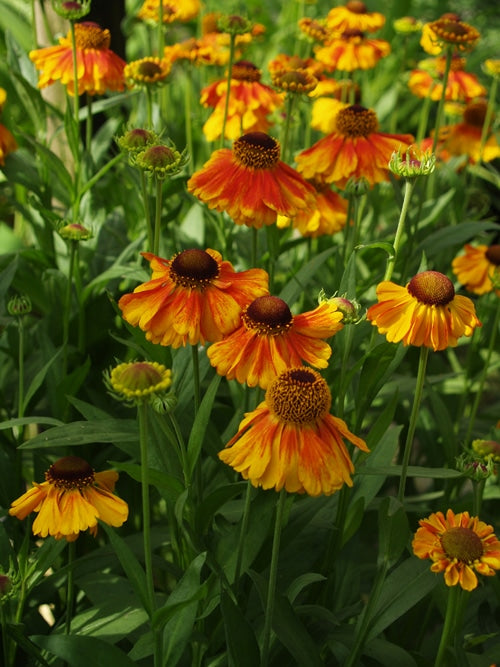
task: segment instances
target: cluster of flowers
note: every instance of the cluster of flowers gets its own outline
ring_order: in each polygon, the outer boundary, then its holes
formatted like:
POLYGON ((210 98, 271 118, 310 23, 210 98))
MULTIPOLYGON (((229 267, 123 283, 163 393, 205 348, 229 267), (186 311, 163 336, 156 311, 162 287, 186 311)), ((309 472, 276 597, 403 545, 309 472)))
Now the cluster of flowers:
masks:
MULTIPOLYGON (((398 24, 401 32, 422 31, 422 46, 435 59, 422 62, 410 75, 409 88, 416 96, 464 103, 463 120, 416 144, 413 135, 381 133, 376 113, 360 104, 361 92, 354 83, 336 80, 331 73, 370 69, 390 53, 389 43, 372 36, 386 21, 380 13, 368 12, 363 2, 350 0, 346 6, 333 8, 324 20, 301 19, 299 29, 312 41, 314 59, 279 54, 269 65, 272 87, 262 83, 259 67, 241 58, 232 64, 228 46, 239 48, 260 33, 248 22, 231 16, 224 31, 206 21, 204 37, 165 48, 163 53, 126 64, 110 50, 110 33, 91 22, 80 22, 57 45, 34 51, 29 55, 40 73, 40 88, 60 80, 70 95, 163 85, 178 59, 197 64, 230 64, 230 78, 212 83, 201 91, 201 104, 214 110, 203 128, 208 141, 231 139, 233 148, 220 148, 188 179, 187 190, 210 208, 228 215, 235 224, 255 228, 291 224, 304 235, 334 234, 347 224, 347 201, 342 195, 362 179, 370 187, 390 179, 393 152, 411 154, 411 160, 399 162, 396 173, 408 179, 428 173, 429 149, 443 161, 459 154, 474 162, 492 160, 500 155, 498 142, 488 125, 485 90, 472 74, 466 74, 463 55, 479 40, 479 33, 456 15, 446 15, 424 27, 409 19, 398 24), (296 94, 313 97, 312 127, 326 135, 295 156, 296 170, 281 159, 281 144, 269 134, 273 115, 296 94), (76 51, 77 87, 74 78, 73 47, 76 51)), ((269 292, 269 275, 257 268, 239 272, 215 250, 190 248, 167 260, 151 252, 142 253, 151 266, 152 278, 118 301, 124 320, 144 331, 149 342, 174 348, 210 344, 206 355, 220 376, 266 390, 265 400, 243 418, 237 433, 218 456, 256 486, 312 495, 331 494, 352 481, 353 465, 344 440, 367 453, 365 441, 350 432, 344 421, 330 414, 331 396, 328 385, 316 369, 326 368, 332 351, 326 340, 357 316, 353 305, 340 299, 325 299, 312 311, 293 315, 287 302, 269 292)), ((403 287, 387 279, 377 286, 378 303, 368 307, 367 319, 391 342, 443 351, 481 325, 471 299, 456 294, 452 281, 442 273, 430 269, 417 274, 403 287)), ((31 489, 13 504, 11 514, 23 518, 37 510, 34 533, 73 540, 81 530, 94 529, 99 519, 118 527, 127 517, 126 505, 113 494, 115 473, 95 473, 86 462, 73 456, 58 460, 46 473, 46 482, 31 489)), ((422 522, 413 542, 416 555, 434 560, 433 571, 445 571, 446 584, 471 589, 478 585, 473 570, 490 576, 500 565, 500 546, 491 528, 465 512, 456 516, 449 509, 446 518, 439 512, 422 522)), ((475 295, 498 289, 499 245, 468 246, 452 265, 458 280, 475 295)), ((135 400, 170 385, 163 370, 142 361, 110 377, 113 388, 135 400)), ((136 161, 164 177, 182 165, 178 151, 145 139, 145 130, 133 130, 126 140, 137 139, 142 152, 134 152, 136 161)), ((183 2, 173 6, 146 0, 137 17, 152 22, 188 21, 199 13, 199 2, 183 2)), ((0 161, 16 147, 13 137, 0 125, 0 161)), ((485 71, 498 78, 498 61, 487 61, 485 71)))

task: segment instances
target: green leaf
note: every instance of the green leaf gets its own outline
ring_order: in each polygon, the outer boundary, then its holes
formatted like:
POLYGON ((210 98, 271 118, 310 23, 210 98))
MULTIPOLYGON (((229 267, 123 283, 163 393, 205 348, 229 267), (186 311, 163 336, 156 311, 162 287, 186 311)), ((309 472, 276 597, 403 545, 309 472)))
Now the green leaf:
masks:
POLYGON ((65 539, 57 540, 51 537, 44 540, 42 545, 35 553, 36 558, 31 562, 26 574, 28 590, 32 588, 43 578, 47 571, 54 563, 66 546, 67 543, 65 539))
POLYGON ((379 529, 379 543, 378 550, 379 552, 378 565, 386 564, 389 568, 397 562, 404 550, 409 536, 409 528, 407 516, 401 503, 392 497, 386 496, 380 503, 378 515, 379 529))
POLYGON ((44 381, 47 373, 49 369, 54 362, 62 352, 62 348, 59 348, 55 355, 50 358, 49 360, 35 376, 32 381, 25 395, 23 403, 23 415, 26 411, 30 401, 36 392, 40 387, 44 381))
MULTIPOLYGON (((148 473, 150 483, 157 488, 164 498, 170 502, 175 503, 184 490, 184 486, 180 480, 170 474, 154 469, 150 468, 148 473)), ((119 471, 126 472, 131 478, 140 483, 142 479, 141 470, 141 466, 136 464, 113 461, 108 462, 119 471)))
POLYGON ((363 654, 375 660, 377 664, 387 667, 393 667, 397 664, 397 667, 417 667, 417 663, 413 657, 406 651, 402 648, 382 638, 377 638, 368 643, 364 649, 363 654))
POLYGON ((500 228, 499 224, 492 222, 484 222, 474 221, 472 222, 463 222, 452 226, 448 226, 430 234, 426 235, 425 239, 415 251, 414 255, 418 257, 424 252, 428 258, 431 258, 446 248, 461 246, 472 238, 476 237, 481 231, 498 231, 500 228))
MULTIPOLYGON (((407 477, 417 477, 437 479, 451 479, 461 477, 463 473, 456 470, 445 468, 433 468, 418 466, 408 466, 407 473, 407 477)), ((360 475, 380 475, 385 477, 390 476, 401 476, 402 472, 402 465, 380 466, 370 466, 366 465, 355 471, 360 475)))
POLYGON ((187 462, 189 479, 192 479, 193 473, 197 463, 205 436, 213 405, 221 379, 217 373, 213 378, 202 400, 194 421, 191 431, 187 447, 187 462))
POLYGON ((323 581, 326 581, 326 577, 318 573, 308 572, 296 578, 290 585, 287 590, 287 597, 292 605, 293 604, 298 595, 302 592, 302 590, 311 584, 316 583, 323 581))
POLYGON ((40 424, 54 426, 60 426, 65 424, 57 419, 50 417, 36 416, 38 417, 29 417, 17 418, 1 422, 0 423, 0 430, 8 429, 13 428, 18 426, 22 426, 30 424, 40 424))
POLYGON ((430 571, 429 563, 412 556, 406 560, 389 575, 384 583, 384 587, 374 610, 373 616, 375 620, 368 633, 368 639, 375 638, 427 595, 438 584, 438 577, 430 571))
POLYGON ((152 611, 148 597, 148 588, 146 582, 146 575, 141 565, 128 545, 117 533, 115 529, 102 522, 100 524, 106 533, 120 563, 127 577, 137 596, 147 613, 151 616, 152 611))
POLYGON ((93 664, 108 665, 114 665, 122 667, 134 667, 135 663, 122 651, 115 646, 98 638, 79 635, 60 635, 54 634, 49 636, 41 635, 36 635, 29 637, 33 642, 53 655, 65 660, 70 667, 88 667, 93 664))
POLYGON ((324 263, 336 250, 336 246, 332 246, 326 250, 316 255, 308 262, 298 270, 281 292, 279 296, 287 303, 291 304, 295 303, 303 291, 306 285, 324 263))
POLYGON ((373 402, 378 393, 400 364, 406 355, 408 348, 401 345, 399 346, 386 342, 376 346, 370 353, 363 365, 360 375, 359 382, 359 389, 356 401, 356 408, 359 414, 365 414, 373 402))
POLYGON ((90 443, 114 442, 118 441, 125 442, 137 442, 139 436, 137 422, 133 420, 104 419, 96 421, 77 421, 50 429, 36 436, 19 447, 19 449, 31 449, 77 446, 90 443))
POLYGON ((260 662, 260 653, 253 629, 242 612, 240 607, 233 602, 227 593, 223 593, 221 600, 221 609, 223 617, 226 642, 229 655, 228 663, 230 667, 256 667, 260 662))
POLYGON ((217 510, 227 502, 244 491, 249 483, 242 481, 224 485, 219 487, 209 495, 204 498, 197 509, 199 515, 197 523, 200 527, 200 532, 203 533, 207 530, 217 510))

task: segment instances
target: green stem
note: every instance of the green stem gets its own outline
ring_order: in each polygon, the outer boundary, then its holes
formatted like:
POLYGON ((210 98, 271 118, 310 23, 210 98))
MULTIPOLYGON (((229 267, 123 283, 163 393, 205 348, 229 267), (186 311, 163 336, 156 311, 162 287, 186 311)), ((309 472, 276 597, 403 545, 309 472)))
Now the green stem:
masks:
POLYGON ((295 100, 295 95, 292 93, 288 93, 286 97, 285 116, 285 121, 282 135, 281 148, 282 160, 288 164, 290 157, 289 155, 291 146, 290 145, 290 131, 292 123, 292 117, 295 100))
POLYGON ((180 462, 182 467, 185 486, 187 490, 191 483, 189 474, 187 454, 184 439, 178 423, 172 411, 167 413, 174 431, 177 444, 180 462))
POLYGON ((472 512, 473 516, 479 516, 481 512, 484 491, 485 487, 486 479, 482 479, 480 480, 472 480, 473 490, 473 503, 472 512))
POLYGON ((346 381, 347 369, 349 359, 351 351, 354 332, 354 327, 348 324, 343 330, 344 334, 344 346, 340 370, 339 389, 337 399, 337 416, 342 419, 344 418, 345 403, 345 399, 347 391, 346 381))
POLYGON ((198 353, 198 349, 197 345, 191 345, 192 356, 193 376, 194 394, 195 414, 198 412, 201 400, 200 387, 199 359, 198 353))
POLYGON ((69 326, 71 310, 71 300, 73 284, 74 267, 76 256, 77 241, 70 241, 70 253, 68 274, 66 291, 63 318, 63 338, 62 342, 64 350, 63 353, 63 377, 65 377, 67 371, 68 361, 69 326))
POLYGON ((149 129, 153 129, 153 98, 151 89, 148 85, 146 88, 146 96, 147 114, 147 118, 146 122, 149 129))
POLYGON ((69 542, 68 547, 68 563, 67 586, 66 611, 65 624, 65 634, 69 635, 71 631, 71 623, 73 614, 74 602, 74 595, 75 591, 74 586, 74 566, 76 546, 76 542, 69 542))
POLYGON ((395 264, 400 245, 411 198, 416 182, 416 178, 407 178, 405 181, 404 197, 397 228, 393 246, 393 254, 388 258, 384 280, 384 281, 388 281, 391 279, 395 264))
POLYGON ((498 82, 498 78, 494 77, 491 85, 487 108, 481 134, 479 154, 479 162, 482 162, 484 150, 486 143, 494 111, 498 82))
POLYGON ((22 418, 24 415, 24 316, 21 315, 18 319, 18 329, 19 333, 18 350, 18 375, 19 373, 18 382, 18 418, 22 418))
POLYGON ((124 157, 124 153, 118 153, 108 162, 93 176, 83 185, 80 191, 77 203, 79 204, 83 195, 93 187, 98 181, 124 157))
POLYGON ((79 96, 78 73, 77 52, 75 28, 75 23, 72 19, 70 22, 70 27, 72 50, 73 78, 74 87, 73 106, 74 119, 77 129, 79 126, 79 96))
POLYGON ((446 98, 446 91, 452 59, 453 51, 451 45, 447 47, 445 65, 441 83, 442 85, 442 93, 439 102, 436 117, 433 140, 431 151, 431 153, 435 153, 436 148, 439 138, 439 132, 441 125, 443 116, 444 106, 446 98))
POLYGON ((156 178, 156 199, 155 220, 154 235, 153 252, 155 255, 159 255, 160 240, 161 224, 162 202, 163 182, 160 178, 156 178))
POLYGON ((357 244, 358 233, 362 207, 361 202, 362 198, 364 202, 364 195, 350 194, 349 196, 348 215, 345 229, 346 233, 345 252, 344 260, 346 264, 353 252, 357 244), (352 214, 352 225, 351 223, 350 214, 352 214))
POLYGON ((87 106, 86 127, 86 149, 90 154, 91 149, 91 145, 93 130, 92 102, 92 98, 87 92, 86 97, 87 106))
POLYGON ((426 133, 429 116, 429 112, 432 101, 430 94, 424 99, 420 112, 418 128, 417 127, 416 142, 417 146, 419 146, 426 133))
POLYGON ((189 79, 184 78, 184 90, 185 112, 185 124, 186 144, 189 157, 191 161, 191 165, 194 165, 193 133, 192 126, 192 88, 191 83, 193 75, 193 68, 190 62, 189 75, 190 73, 189 79))
POLYGON ((158 57, 163 59, 164 51, 164 29, 163 14, 164 16, 163 7, 163 0, 160 0, 158 12, 159 12, 158 31, 158 57))
POLYGON ((243 556, 246 540, 246 536, 248 529, 250 513, 252 494, 253 489, 252 484, 248 480, 246 490, 245 501, 240 531, 235 569, 234 582, 234 587, 235 597, 238 593, 239 581, 241 574, 243 556))
POLYGON ((227 83, 225 101, 223 121, 219 148, 222 148, 224 146, 225 136, 225 130, 227 121, 229 102, 231 91, 232 69, 233 64, 234 60, 235 44, 235 35, 231 33, 230 38, 230 44, 229 55, 228 68, 227 83))
POLYGON ((384 560, 376 575, 375 581, 361 619, 359 631, 357 631, 356 636, 355 643, 347 661, 344 663, 344 667, 354 667, 357 663, 363 649, 375 609, 385 582, 388 569, 388 561, 384 560))
POLYGON ((419 411, 421 401, 422 397, 425 379, 426 369, 429 353, 429 348, 423 345, 420 349, 420 354, 414 398, 406 440, 403 454, 402 467, 398 495, 398 500, 403 504, 407 476, 407 472, 419 411))
POLYGON ((459 585, 449 587, 448 592, 448 597, 444 623, 437 655, 434 665, 434 667, 450 667, 451 663, 446 656, 447 651, 453 640, 458 629, 457 624, 457 614, 459 606, 461 590, 459 585))
POLYGON ((2 651, 4 663, 6 667, 10 664, 9 661, 9 653, 10 653, 8 644, 9 640, 7 628, 7 620, 5 612, 7 605, 0 602, 0 625, 2 632, 1 634, 2 638, 2 651))
POLYGON ((148 443, 148 404, 142 401, 138 406, 139 436, 140 444, 141 484, 143 519, 143 527, 142 525, 143 536, 145 571, 146 575, 147 597, 149 605, 148 613, 151 617, 155 608, 154 586, 152 560, 152 554, 150 514, 149 473, 148 451, 147 447, 148 443))
POLYGON ((147 237, 147 249, 149 252, 153 252, 154 242, 153 228, 152 228, 150 208, 149 201, 148 182, 146 178, 144 170, 140 170, 141 186, 145 217, 147 237))
POLYGON ((271 560, 266 603, 262 650, 260 667, 268 667, 270 650, 272 625, 274 609, 280 545, 287 494, 284 488, 282 488, 278 499, 276 513, 275 525, 273 539, 271 560))
POLYGON ((491 368, 491 358, 495 347, 498 330, 500 322, 500 300, 499 298, 496 310, 489 344, 484 364, 481 373, 478 390, 477 390, 469 418, 467 430, 464 441, 468 445, 473 429, 477 413, 482 397, 486 380, 488 373, 491 368))

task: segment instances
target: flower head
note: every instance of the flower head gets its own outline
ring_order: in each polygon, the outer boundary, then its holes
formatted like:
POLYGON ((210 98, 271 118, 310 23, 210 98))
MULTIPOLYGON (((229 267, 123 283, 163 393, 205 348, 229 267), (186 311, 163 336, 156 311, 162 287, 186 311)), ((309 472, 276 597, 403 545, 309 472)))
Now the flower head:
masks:
MULTIPOLYGON (((441 100, 443 90, 442 81, 446 59, 444 55, 436 58, 427 59, 418 63, 418 68, 411 71, 408 83, 410 91, 415 95, 421 98, 430 98, 435 101, 441 100)), ((452 58, 444 97, 448 101, 468 101, 486 94, 486 90, 474 74, 465 72, 465 59, 457 55, 452 58)))
POLYGON ((429 152, 418 152, 411 146, 403 156, 399 149, 394 151, 389 162, 389 167, 393 174, 406 178, 415 178, 422 175, 428 175, 434 171, 435 167, 436 159, 435 155, 429 152))
POLYGON ((373 32, 378 30, 384 26, 385 22, 385 16, 378 12, 368 12, 366 5, 360 0, 348 0, 345 5, 336 7, 330 10, 327 16, 326 22, 329 29, 333 31, 343 32, 347 30, 358 30, 366 32, 373 32))
POLYGON ((84 241, 92 238, 92 232, 87 228, 79 223, 70 223, 65 225, 58 230, 61 237, 67 240, 74 241, 84 241))
POLYGON ((164 179, 168 176, 173 176, 180 172, 187 162, 187 156, 185 152, 181 153, 172 145, 156 143, 147 147, 143 150, 134 154, 133 161, 138 167, 159 179, 164 179))
MULTIPOLYGON (((74 26, 75 32, 78 82, 78 95, 85 93, 92 95, 103 94, 108 90, 113 91, 122 91, 124 87, 124 80, 123 71, 126 63, 109 48, 111 38, 109 30, 100 28, 95 22, 82 22, 74 26)), ((47 47, 29 52, 29 57, 41 73, 38 83, 38 88, 44 88, 58 81, 65 85, 70 95, 74 95, 74 81, 71 31, 67 36, 59 38, 59 45, 47 47)))
POLYGON ((118 303, 123 317, 129 324, 140 327, 146 334, 146 338, 154 343, 177 348, 183 345, 218 341, 238 327, 243 307, 255 298, 268 292, 268 275, 258 268, 237 273, 228 261, 223 261, 221 255, 215 250, 188 249, 181 252, 168 261, 149 253, 142 254, 151 263, 152 279, 136 288, 133 293, 122 296, 118 303))
POLYGON ((299 20, 298 25, 301 31, 310 39, 317 42, 324 43, 331 35, 331 34, 326 25, 326 20, 319 20, 308 17, 304 17, 299 20))
POLYGON ((26 295, 16 295, 10 299, 7 304, 7 310, 10 315, 16 317, 22 317, 32 311, 32 303, 30 298, 26 295))
POLYGON ((165 2, 165 0, 145 0, 137 14, 137 18, 154 24, 158 24, 160 20, 160 2, 162 6, 162 17, 163 23, 184 22, 190 21, 197 16, 201 8, 200 0, 173 0, 165 2))
POLYGON ((460 51, 469 51, 475 46, 480 37, 480 33, 472 26, 462 21, 457 15, 450 14, 443 16, 435 21, 425 24, 423 28, 421 44, 425 51, 433 55, 438 55, 445 48, 449 46, 460 51))
POLYGON ((289 93, 295 93, 310 94, 316 87, 318 82, 315 76, 307 69, 287 69, 285 70, 279 70, 272 73, 272 82, 275 87, 284 92, 289 93))
POLYGON ((485 461, 492 461, 496 463, 500 463, 500 442, 493 440, 476 439, 472 442, 471 446, 474 453, 485 461))
POLYGON ((488 246, 483 244, 476 246, 466 244, 464 249, 465 253, 455 258, 452 262, 452 269, 457 278, 465 287, 470 292, 477 294, 482 294, 490 292, 496 289, 500 297, 500 245, 496 244, 488 246))
POLYGON ((221 341, 210 346, 207 351, 210 362, 217 370, 219 374, 249 385, 266 388, 275 377, 290 367, 300 365, 305 362, 317 368, 325 368, 332 351, 325 339, 331 337, 342 328, 342 315, 333 304, 324 303, 312 311, 297 315, 293 315, 285 301, 278 297, 267 295, 257 298, 244 308, 240 326, 221 341))
MULTIPOLYGON (((234 140, 240 136, 242 127, 245 133, 252 132, 265 132, 271 127, 271 122, 268 117, 272 112, 283 104, 284 96, 261 82, 261 71, 252 62, 241 60, 233 64, 231 76, 229 97, 225 130, 225 137, 234 140)), ((220 137, 225 112, 227 91, 227 79, 216 81, 203 89, 201 93, 201 102, 203 106, 211 107, 215 109, 203 126, 203 131, 208 141, 213 141, 220 137)))
POLYGON ((370 307, 367 312, 367 317, 381 334, 385 334, 388 341, 396 343, 402 341, 404 345, 425 346, 437 351, 456 346, 460 336, 471 336, 475 328, 482 325, 476 315, 474 305, 467 297, 456 295, 452 282, 443 274, 435 271, 425 271, 417 274, 404 288, 387 280, 377 286, 378 303, 370 307))
POLYGON ((492 77, 497 79, 500 78, 500 59, 487 59, 483 64, 483 70, 492 77))
POLYGON ((412 544, 415 555, 420 558, 433 560, 431 570, 436 573, 443 572, 446 586, 460 585, 464 590, 470 591, 476 588, 478 584, 476 572, 485 576, 493 576, 500 567, 500 543, 493 532, 493 527, 483 522, 477 517, 470 517, 468 511, 456 514, 449 508, 445 516, 442 512, 433 513, 427 518, 419 521, 420 527, 416 532, 412 544))
POLYGON ((298 171, 307 179, 319 179, 329 183, 333 183, 339 187, 344 187, 351 178, 365 178, 371 185, 389 179, 389 161, 394 150, 406 150, 413 141, 412 135, 387 134, 378 132, 378 122, 375 112, 355 104, 339 110, 335 119, 335 131, 316 142, 312 147, 301 152, 296 158, 298 171))
POLYGON ((116 141, 121 150, 129 155, 129 159, 134 163, 134 159, 136 155, 151 146, 158 143, 158 135, 154 132, 150 130, 142 128, 134 128, 124 132, 124 134, 116 138, 116 141))
POLYGON ((317 371, 306 367, 290 368, 274 379, 267 389, 265 400, 253 411, 246 414, 239 427, 239 431, 219 454, 219 458, 240 473, 255 486, 278 491, 283 488, 292 493, 306 493, 312 496, 329 495, 340 489, 345 483, 351 487, 354 468, 345 445, 344 438, 363 451, 369 451, 364 441, 350 432, 344 421, 330 414, 331 394, 327 384, 317 371))
POLYGON ((172 385, 172 372, 164 366, 156 362, 136 361, 120 364, 105 374, 105 382, 112 393, 118 398, 135 405, 144 401, 151 401, 158 397, 162 397, 172 385))
POLYGON ((278 216, 277 224, 279 228, 283 228, 292 225, 294 229, 298 230, 302 236, 307 237, 316 238, 320 236, 332 235, 342 230, 346 224, 348 201, 342 197, 331 189, 330 185, 318 180, 312 180, 311 183, 315 189, 316 203, 311 211, 301 211, 292 219, 282 216, 278 216))
POLYGON ((335 34, 327 41, 325 45, 315 50, 315 58, 331 71, 342 71, 351 72, 358 69, 365 70, 374 68, 380 59, 389 55, 391 50, 389 42, 379 39, 367 38, 362 30, 356 29, 349 29, 339 34, 335 34))
POLYGON ((476 163, 480 161, 489 162, 500 157, 500 145, 496 133, 489 127, 484 145, 481 141, 483 127, 486 119, 487 103, 481 99, 477 101, 467 104, 463 112, 463 118, 461 122, 446 126, 441 128, 436 151, 442 152, 443 158, 451 156, 466 156, 470 163, 476 163))
POLYGON ((405 16, 395 19, 393 22, 393 26, 396 32, 404 35, 422 31, 422 23, 414 17, 410 16, 405 16))
POLYGON ((75 0, 52 0, 52 7, 58 15, 66 19, 74 21, 79 19, 88 14, 90 10, 91 0, 83 0, 79 2, 75 0))
POLYGON ((280 160, 280 145, 278 141, 263 132, 251 132, 242 136, 234 142, 233 149, 221 149, 214 152, 209 160, 199 171, 195 172, 187 184, 188 190, 211 208, 220 211, 226 211, 235 223, 257 228, 275 223, 278 215, 293 217, 301 210, 310 209, 314 202, 314 192, 312 186, 306 182, 298 172, 280 160))
POLYGON ((84 459, 74 456, 69 456, 60 459, 53 463, 45 474, 45 482, 40 484, 34 483, 33 487, 12 503, 9 514, 23 520, 33 511, 38 513, 32 527, 33 533, 41 537, 53 536, 57 539, 64 538, 68 541, 74 541, 81 531, 89 529, 92 534, 96 535, 98 519, 111 526, 120 527, 128 517, 128 505, 113 493, 118 474, 113 471, 96 472, 84 459))
POLYGON ((171 68, 171 63, 166 58, 161 59, 157 57, 148 57, 128 63, 125 67, 124 72, 124 77, 130 87, 140 86, 147 86, 162 85, 170 72, 171 68))

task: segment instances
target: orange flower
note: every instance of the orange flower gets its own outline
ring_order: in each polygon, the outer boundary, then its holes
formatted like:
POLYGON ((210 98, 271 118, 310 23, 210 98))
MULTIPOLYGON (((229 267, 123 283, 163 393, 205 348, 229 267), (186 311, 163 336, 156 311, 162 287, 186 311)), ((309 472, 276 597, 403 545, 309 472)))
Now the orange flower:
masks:
POLYGON ((293 228, 298 230, 302 236, 314 238, 325 235, 332 235, 342 230, 346 223, 348 202, 338 194, 332 190, 330 186, 320 181, 310 181, 316 191, 316 203, 312 212, 299 212, 292 220, 279 215, 277 223, 280 228, 286 227, 292 224, 293 228))
POLYGON ((301 58, 295 55, 291 56, 286 54, 279 54, 268 63, 268 69, 271 75, 280 72, 285 71, 308 70, 313 77, 318 78, 325 67, 313 58, 301 58))
POLYGON ((402 341, 404 345, 425 346, 437 351, 456 346, 460 336, 471 336, 475 328, 482 326, 476 315, 473 302, 469 298, 455 294, 453 283, 444 275, 435 271, 425 271, 417 274, 404 288, 389 281, 381 282, 377 288, 378 303, 370 307, 367 312, 367 319, 378 328, 379 333, 385 334, 388 341, 396 343, 402 341))
POLYGON ((366 32, 373 32, 378 30, 384 26, 385 22, 385 17, 381 13, 375 12, 368 12, 365 3, 358 0, 350 0, 343 6, 335 7, 329 11, 326 21, 329 29, 333 31, 343 32, 347 30, 358 30, 366 32))
POLYGON ((487 137, 481 153, 481 143, 482 129, 486 118, 487 104, 483 101, 478 101, 467 105, 463 113, 463 120, 459 123, 441 127, 436 152, 444 159, 453 156, 467 156, 469 163, 476 163, 480 161, 489 162, 500 157, 500 146, 495 133, 490 130, 487 137))
POLYGON ((113 494, 115 484, 119 474, 111 470, 96 473, 86 461, 78 457, 69 456, 60 459, 50 466, 45 475, 45 482, 35 485, 11 504, 9 514, 22 520, 32 512, 38 512, 32 527, 33 534, 42 537, 53 536, 57 539, 76 540, 80 532, 90 529, 91 534, 96 535, 98 519, 111 526, 120 527, 128 518, 128 504, 113 494))
POLYGON ((477 517, 470 517, 468 511, 456 514, 449 508, 445 517, 442 512, 433 513, 427 518, 419 521, 420 528, 417 529, 412 543, 413 551, 418 558, 432 560, 431 572, 444 572, 445 585, 450 586, 460 585, 464 590, 471 591, 478 586, 477 572, 484 576, 495 576, 495 570, 500 569, 500 544, 493 531, 493 527, 483 522, 477 517))
MULTIPOLYGON (((87 93, 91 95, 104 94, 107 90, 114 91, 122 91, 124 87, 124 80, 123 71, 126 63, 109 48, 110 42, 110 35, 109 30, 100 28, 96 23, 90 22, 75 24, 76 54, 77 62, 78 94, 87 93)), ((73 57, 72 53, 71 32, 66 37, 59 38, 59 45, 47 47, 29 52, 29 57, 41 73, 38 84, 38 88, 44 88, 58 81, 65 85, 70 95, 74 95, 73 57)))
POLYGON ((162 59, 155 57, 148 57, 133 61, 124 66, 124 76, 129 86, 149 86, 162 85, 170 72, 172 62, 164 58, 162 59))
MULTIPOLYGON (((225 138, 236 140, 243 132, 267 131, 271 125, 268 116, 277 108, 283 104, 284 97, 268 86, 260 82, 261 72, 256 66, 247 61, 239 61, 233 65, 225 131, 225 138)), ((203 131, 208 141, 215 141, 221 134, 225 109, 227 86, 227 79, 214 82, 201 91, 201 102, 204 107, 214 107, 214 111, 203 126, 203 131)))
POLYGON ((412 135, 378 133, 378 122, 375 112, 355 104, 340 110, 335 119, 336 130, 331 134, 321 139, 310 148, 303 151, 296 157, 297 169, 307 179, 316 178, 343 188, 350 178, 365 178, 371 185, 389 179, 388 175, 389 171, 388 164, 394 150, 405 151, 413 141, 412 135))
POLYGON ((338 112, 351 104, 359 103, 360 99, 360 90, 358 85, 349 80, 339 80, 323 78, 319 80, 317 85, 310 95, 315 100, 312 107, 311 116, 311 127, 325 134, 330 134, 336 130, 336 117, 338 112))
POLYGON ((475 247, 469 244, 465 244, 465 254, 455 258, 452 263, 453 271, 457 278, 465 287, 470 292, 481 295, 492 291, 496 288, 497 293, 500 297, 500 245, 480 245, 475 247))
POLYGON ((211 208, 220 211, 226 211, 235 223, 257 228, 275 223, 278 214, 293 218, 301 210, 310 209, 314 202, 314 189, 295 170, 280 160, 280 143, 267 134, 259 132, 252 132, 244 135, 235 141, 232 149, 221 149, 214 152, 209 160, 199 171, 195 172, 187 184, 188 190, 211 208))
POLYGON ((342 315, 332 303, 324 302, 312 311, 293 316, 285 301, 276 296, 260 296, 244 308, 240 326, 221 341, 209 347, 206 353, 219 374, 253 387, 257 385, 265 389, 275 377, 292 366, 299 366, 305 362, 317 368, 325 368, 332 351, 330 347, 323 339, 331 337, 342 328, 342 315))
POLYGON ((325 46, 315 49, 315 57, 329 69, 333 70, 349 72, 360 69, 365 70, 374 68, 381 58, 389 55, 391 48, 389 43, 385 40, 366 38, 363 32, 355 29, 351 29, 329 39, 325 46))
POLYGON ((344 421, 330 414, 331 394, 327 384, 317 371, 304 367, 289 369, 276 378, 267 389, 265 400, 253 411, 246 414, 239 427, 239 431, 219 454, 219 458, 251 482, 253 486, 279 491, 283 488, 292 493, 306 493, 312 496, 329 495, 340 489, 344 483, 352 487, 351 473, 355 470, 345 445, 344 438, 363 451, 369 451, 364 441, 350 432, 344 421))
POLYGON ((185 22, 189 21, 197 16, 201 8, 200 0, 178 0, 165 2, 165 0, 145 0, 137 15, 139 19, 156 23, 159 23, 159 17, 160 1, 162 2, 163 8, 163 23, 171 23, 176 21, 185 22))
POLYGON ((238 327, 243 307, 255 298, 268 292, 268 277, 265 271, 256 268, 236 273, 230 262, 222 260, 221 255, 215 250, 188 249, 181 252, 168 261, 149 253, 142 254, 150 262, 153 274, 151 280, 136 287, 133 293, 122 296, 118 303, 123 317, 129 324, 140 327, 146 334, 146 338, 154 343, 177 348, 183 345, 218 341, 238 327))
POLYGON ((199 39, 189 38, 179 43, 164 48, 164 57, 168 62, 173 63, 179 60, 188 60, 196 65, 214 65, 223 66, 229 61, 229 50, 227 44, 221 42, 221 36, 217 33, 210 33, 203 36, 199 39))
MULTIPOLYGON (((442 94, 442 85, 441 81, 444 71, 446 57, 441 56, 434 59, 427 59, 418 63, 418 69, 412 70, 408 84, 411 92, 421 98, 429 97, 435 101, 440 101, 442 94)), ((446 88, 445 99, 449 101, 469 101, 476 97, 480 97, 486 94, 486 89, 479 82, 475 75, 464 71, 465 59, 455 55, 452 60, 446 88)))

